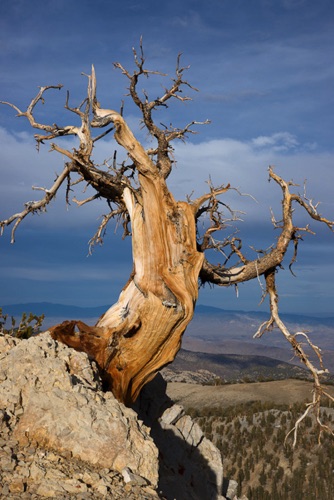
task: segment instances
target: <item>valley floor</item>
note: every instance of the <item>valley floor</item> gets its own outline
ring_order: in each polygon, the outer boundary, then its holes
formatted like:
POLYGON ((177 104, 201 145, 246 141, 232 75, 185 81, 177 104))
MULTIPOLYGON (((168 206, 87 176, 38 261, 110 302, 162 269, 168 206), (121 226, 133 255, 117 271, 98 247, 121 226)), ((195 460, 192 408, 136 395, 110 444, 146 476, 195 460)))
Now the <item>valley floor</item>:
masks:
MULTIPOLYGON (((203 386, 196 384, 188 384, 176 382, 168 383, 167 390, 168 395, 173 401, 182 405, 186 408, 193 407, 219 406, 226 407, 254 401, 271 402, 277 404, 285 404, 289 405, 303 402, 312 398, 312 393, 313 385, 311 382, 292 379, 274 381, 237 384, 229 384, 217 386, 203 386)), ((328 386, 327 390, 334 398, 334 386, 328 386)))
MULTIPOLYGON (((181 383, 168 383, 167 394, 176 402, 184 406, 187 412, 200 426, 208 439, 214 442, 221 452, 224 466, 224 476, 238 481, 238 496, 246 495, 249 500, 331 500, 334 486, 333 466, 334 454, 334 437, 327 433, 322 434, 320 447, 318 442, 319 430, 314 417, 308 416, 300 426, 296 448, 292 447, 293 436, 286 438, 298 418, 305 411, 305 402, 310 400, 312 395, 312 383, 305 381, 289 379, 285 380, 256 383, 233 384, 218 386, 205 386, 181 383)), ((332 429, 334 418, 334 405, 327 401, 321 411, 321 421, 332 429)), ((334 386, 328 386, 327 391, 334 396, 334 386)))

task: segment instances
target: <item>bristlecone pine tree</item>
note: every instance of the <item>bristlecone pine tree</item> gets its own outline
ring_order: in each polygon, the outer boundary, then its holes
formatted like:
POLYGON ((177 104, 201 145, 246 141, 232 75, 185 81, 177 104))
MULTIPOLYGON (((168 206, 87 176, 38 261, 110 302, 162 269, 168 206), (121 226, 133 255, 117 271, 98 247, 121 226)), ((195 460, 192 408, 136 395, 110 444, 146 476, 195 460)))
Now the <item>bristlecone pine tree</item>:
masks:
MULTIPOLYGON (((282 191, 282 220, 273 224, 279 228, 279 236, 269 251, 249 262, 242 253, 241 241, 233 236, 219 242, 212 235, 224 229, 226 221, 223 210, 230 210, 219 198, 232 187, 228 185, 216 187, 209 183, 208 193, 194 200, 176 201, 165 183, 173 168, 172 142, 186 137, 199 122, 192 122, 181 129, 156 125, 153 113, 175 98, 181 101, 190 100, 182 91, 186 88, 193 89, 184 78, 185 68, 181 67, 178 56, 175 76, 161 97, 150 100, 146 93, 138 94, 139 78, 161 73, 146 70, 142 44, 139 53, 134 50, 135 71, 130 72, 118 63, 114 64, 129 80, 129 95, 138 108, 144 125, 155 142, 153 149, 145 149, 135 137, 120 112, 103 108, 97 99, 95 68, 88 77, 87 97, 79 107, 71 108, 68 93, 65 108, 80 118, 81 126, 62 126, 38 123, 35 118, 35 109, 50 89, 61 89, 61 85, 42 87, 24 112, 12 103, 3 102, 16 110, 19 116, 27 117, 32 127, 43 132, 35 135, 38 147, 44 142, 75 135, 79 143, 76 149, 67 150, 52 141, 51 148, 68 158, 63 170, 49 189, 43 188, 44 196, 39 201, 27 202, 24 210, 1 222, 2 230, 13 223, 12 242, 16 228, 28 214, 44 210, 54 197, 62 184, 67 185, 67 198, 73 185, 82 180, 97 192, 78 205, 104 197, 110 208, 90 243, 101 242, 107 223, 115 217, 123 221, 125 235, 132 236, 133 270, 117 301, 98 321, 93 327, 78 321, 67 321, 50 329, 53 337, 78 350, 86 352, 95 359, 115 396, 127 404, 134 402, 143 386, 165 365, 172 362, 180 348, 182 336, 193 316, 200 284, 209 283, 224 287, 232 286, 264 275, 270 300, 272 317, 259 329, 258 336, 278 322, 275 274, 282 262, 290 243, 297 246, 301 229, 294 225, 292 204, 297 202, 313 219, 325 223, 331 230, 334 224, 320 215, 310 201, 291 192, 291 183, 285 181, 269 167, 269 177, 276 182, 282 191), (112 131, 116 141, 127 153, 128 160, 118 166, 115 155, 113 165, 97 166, 92 157, 94 145, 112 131), (228 249, 226 261, 223 265, 213 265, 206 259, 205 251, 213 249, 228 249), (199 235, 197 224, 201 217, 205 218, 205 230, 199 235), (98 135, 94 134, 94 129, 105 129, 98 135), (237 257, 232 265, 230 257, 237 257)), ((303 361, 304 354, 292 335, 290 341, 303 361)))

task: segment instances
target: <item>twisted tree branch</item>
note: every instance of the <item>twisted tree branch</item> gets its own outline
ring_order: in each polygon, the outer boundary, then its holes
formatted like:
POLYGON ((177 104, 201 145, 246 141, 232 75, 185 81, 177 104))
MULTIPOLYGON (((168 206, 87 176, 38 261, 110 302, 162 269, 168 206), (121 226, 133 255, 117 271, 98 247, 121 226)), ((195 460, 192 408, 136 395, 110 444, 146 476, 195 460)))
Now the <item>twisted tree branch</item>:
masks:
POLYGON ((14 221, 14 225, 11 234, 11 243, 15 243, 15 234, 16 230, 25 217, 30 213, 34 214, 46 211, 46 207, 55 197, 58 190, 62 184, 67 178, 72 169, 72 165, 69 163, 67 163, 64 168, 61 174, 57 178, 52 186, 48 189, 43 188, 45 195, 41 200, 25 202, 25 206, 26 208, 19 213, 14 214, 6 220, 0 221, 0 232, 2 236, 5 227, 11 225, 14 221))
POLYGON ((293 202, 299 203, 306 211, 311 218, 325 224, 333 231, 334 223, 321 215, 310 205, 298 195, 291 193, 289 187, 293 184, 283 180, 280 176, 275 173, 272 167, 269 167, 269 178, 274 180, 281 188, 283 196, 282 203, 282 222, 280 226, 281 231, 277 239, 277 243, 273 246, 269 252, 258 258, 250 261, 243 260, 243 266, 233 266, 229 268, 214 265, 205 260, 200 275, 200 277, 203 283, 208 282, 221 286, 228 286, 253 279, 255 279, 260 275, 265 274, 268 270, 272 268, 276 269, 283 261, 284 257, 291 242, 297 243, 299 238, 298 232, 303 231, 310 232, 309 228, 300 228, 294 225, 293 220, 293 202))
POLYGON ((321 398, 324 396, 334 402, 334 398, 326 391, 321 382, 321 376, 330 372, 324 366, 320 348, 313 343, 305 332, 298 332, 292 335, 280 317, 278 306, 278 295, 275 280, 275 269, 272 269, 265 273, 266 287, 266 293, 269 297, 271 315, 269 319, 260 325, 257 331, 254 335, 254 338, 259 338, 267 331, 273 330, 275 324, 292 347, 295 354, 306 367, 312 375, 314 384, 312 401, 306 404, 306 410, 296 421, 294 427, 290 430, 285 439, 285 442, 292 433, 293 435, 293 447, 295 447, 297 442, 298 432, 300 424, 311 411, 315 414, 319 430, 318 441, 320 445, 321 436, 324 431, 328 432, 334 436, 334 431, 322 423, 320 411, 321 409, 321 398), (307 340, 307 344, 317 356, 321 368, 317 368, 306 352, 301 342, 297 340, 298 335, 307 340))

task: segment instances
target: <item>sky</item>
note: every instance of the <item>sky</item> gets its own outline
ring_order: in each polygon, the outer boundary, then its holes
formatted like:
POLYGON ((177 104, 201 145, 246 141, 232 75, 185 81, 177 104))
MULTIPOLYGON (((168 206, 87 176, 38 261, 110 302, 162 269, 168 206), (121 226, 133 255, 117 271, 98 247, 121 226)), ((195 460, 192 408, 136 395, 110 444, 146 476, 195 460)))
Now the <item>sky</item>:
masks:
MULTIPOLYGON (((73 115, 64 109, 66 91, 70 90, 70 104, 76 107, 84 98, 91 65, 96 69, 99 100, 103 107, 118 109, 124 99, 124 116, 137 137, 148 147, 148 136, 140 129, 140 117, 126 95, 128 82, 112 64, 117 61, 130 70, 134 68, 132 47, 138 48, 142 36, 147 68, 169 74, 165 82, 160 76, 143 82, 141 86, 156 98, 174 75, 177 55, 182 52, 181 64, 188 67, 186 78, 199 92, 188 90, 193 101, 175 102, 157 116, 159 121, 181 127, 193 120, 200 121, 211 120, 211 124, 197 127, 198 134, 189 136, 187 143, 174 143, 176 166, 167 183, 176 198, 183 199, 194 191, 194 196, 206 193, 209 175, 215 185, 228 183, 251 196, 241 196, 234 190, 223 200, 244 213, 236 226, 244 240, 244 247, 267 248, 274 242, 277 235, 270 222, 270 207, 279 219, 280 195, 278 187, 268 181, 268 165, 274 165, 277 173, 298 184, 295 191, 303 193, 306 180, 307 197, 318 203, 322 215, 334 220, 333 186, 334 182, 334 6, 332 0, 192 0, 161 2, 152 1, 68 0, 48 1, 0 0, 0 100, 11 102, 24 110, 38 91, 38 86, 64 84, 63 90, 50 92, 38 110, 39 121, 64 125, 73 124, 73 115)), ((0 305, 43 301, 87 307, 114 303, 132 268, 130 239, 122 240, 122 232, 110 224, 103 244, 88 256, 88 242, 97 229, 101 215, 107 213, 107 204, 99 200, 79 208, 73 202, 67 207, 63 190, 44 214, 27 217, 17 230, 15 244, 10 243, 10 227, 0 239, 0 305)), ((32 186, 49 187, 63 167, 64 159, 46 145, 37 153, 33 136, 35 132, 11 107, 2 105, 0 111, 0 220, 21 211, 25 202, 41 198, 42 191, 32 190, 32 186)), ((294 269, 295 277, 288 270, 289 258, 277 278, 281 312, 334 315, 334 234, 314 221, 309 222, 316 235, 305 234, 294 269)), ((239 285, 239 290, 207 287, 200 290, 198 304, 238 310, 268 310, 268 303, 259 305, 262 293, 261 282, 239 285)), ((95 156, 97 163, 113 156, 115 144, 111 136, 100 141, 95 156)), ((296 219, 302 227, 308 220, 297 206, 296 219)), ((60 145, 71 148, 77 146, 73 139, 66 138, 60 145)), ((88 196, 79 188, 75 195, 79 200, 88 196)), ((249 257, 257 255, 249 248, 249 257)))

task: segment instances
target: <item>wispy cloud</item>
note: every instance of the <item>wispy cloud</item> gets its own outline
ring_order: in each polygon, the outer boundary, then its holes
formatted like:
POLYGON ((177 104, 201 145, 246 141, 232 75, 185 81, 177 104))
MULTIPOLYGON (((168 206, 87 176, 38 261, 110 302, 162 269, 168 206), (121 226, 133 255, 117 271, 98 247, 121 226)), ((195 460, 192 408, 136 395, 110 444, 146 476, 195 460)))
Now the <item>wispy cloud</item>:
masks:
MULTIPOLYGON (((309 191, 316 200, 322 200, 324 210, 333 205, 332 186, 325 180, 331 177, 334 161, 334 153, 318 151, 316 145, 304 144, 294 135, 287 131, 281 131, 270 135, 263 135, 244 141, 230 138, 225 138, 192 143, 175 143, 176 167, 170 178, 169 183, 176 196, 182 199, 193 191, 198 196, 208 189, 206 182, 210 176, 215 184, 228 183, 246 193, 253 195, 261 204, 266 204, 268 208, 274 200, 279 200, 279 190, 267 184, 267 167, 274 164, 278 173, 301 184, 300 190, 303 191, 303 183, 307 178, 309 191)), ((21 209, 26 201, 37 199, 41 196, 40 192, 31 190, 32 185, 49 187, 55 178, 56 173, 61 171, 64 159, 55 153, 49 153, 47 148, 42 148, 40 154, 35 151, 34 143, 25 133, 11 134, 0 128, 0 140, 3 145, 1 168, 3 172, 0 193, 1 219, 21 209)), ((79 208, 73 202, 67 215, 64 193, 59 193, 56 201, 50 208, 50 212, 38 220, 39 225, 52 223, 56 226, 69 225, 91 226, 108 208, 104 202, 92 203, 79 208)), ((111 138, 101 141, 95 155, 96 162, 101 164, 103 160, 112 156, 116 145, 111 138)), ((262 216, 262 209, 257 208, 251 199, 237 198, 234 203, 241 206, 251 216, 257 209, 262 216)), ((80 189, 74 194, 81 200, 89 195, 80 189)), ((70 149, 75 146, 75 141, 67 141, 64 146, 70 149)))
POLYGON ((205 17, 200 14, 200 13, 193 10, 189 9, 185 14, 181 15, 172 16, 170 20, 169 19, 169 24, 173 26, 192 33, 196 33, 198 37, 208 34, 212 37, 216 35, 221 36, 221 29, 212 27, 212 25, 205 21, 205 17))
POLYGON ((279 215, 281 193, 279 187, 268 183, 267 170, 270 164, 275 167, 276 171, 286 179, 291 180, 298 184, 294 189, 302 194, 304 190, 304 181, 307 181, 307 194, 315 201, 321 201, 322 212, 330 218, 334 206, 331 183, 327 183, 325 179, 331 178, 334 161, 334 154, 320 152, 306 144, 302 144, 294 135, 287 132, 278 132, 270 136, 260 136, 247 141, 239 141, 232 139, 213 140, 195 144, 178 145, 176 148, 177 168, 170 181, 172 188, 176 191, 176 195, 184 199, 185 195, 194 191, 194 196, 198 196, 208 189, 206 182, 210 176, 214 184, 228 183, 237 188, 243 193, 247 193, 255 197, 258 203, 254 203, 252 198, 234 196, 231 202, 233 207, 245 211, 247 221, 269 219, 269 208, 273 207, 279 215))
POLYGON ((35 266, 33 265, 29 267, 23 266, 17 266, 0 268, 2 277, 5 279, 14 279, 27 280, 33 282, 55 282, 84 281, 88 283, 91 281, 107 281, 125 279, 125 272, 128 271, 129 265, 124 266, 120 265, 114 269, 105 270, 93 265, 89 261, 85 266, 83 263, 77 264, 63 264, 61 267, 53 268, 49 266, 35 266))
POLYGON ((260 136, 252 139, 251 143, 257 148, 270 148, 274 152, 281 152, 295 150, 299 145, 297 138, 293 135, 287 132, 278 132, 269 136, 260 136))

